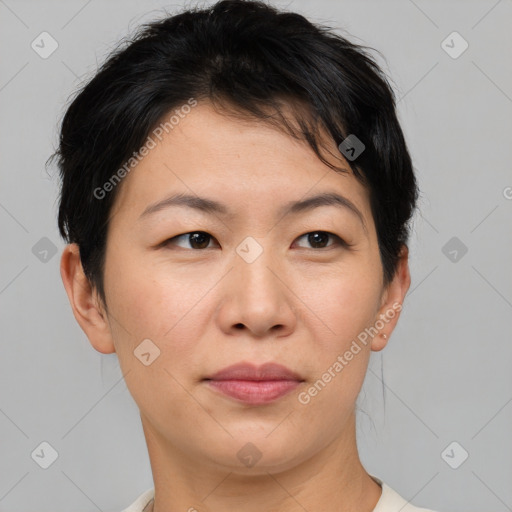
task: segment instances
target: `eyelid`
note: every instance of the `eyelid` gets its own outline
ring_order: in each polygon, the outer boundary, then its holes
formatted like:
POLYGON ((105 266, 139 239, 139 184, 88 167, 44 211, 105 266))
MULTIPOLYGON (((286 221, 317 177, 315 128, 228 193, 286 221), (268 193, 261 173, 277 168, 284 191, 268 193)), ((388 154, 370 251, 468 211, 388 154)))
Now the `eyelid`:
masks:
MULTIPOLYGON (((173 244, 175 240, 188 235, 199 233, 206 235, 212 240, 216 240, 216 238, 212 235, 206 231, 200 230, 194 230, 188 232, 182 233, 169 238, 165 240, 156 246, 157 248, 164 247, 171 245, 171 241, 173 244)), ((182 248, 186 250, 197 251, 203 251, 206 249, 194 249, 182 248)))
MULTIPOLYGON (((317 230, 308 231, 297 237, 294 242, 314 233, 324 233, 336 241, 326 247, 316 248, 313 247, 309 248, 300 247, 303 249, 311 250, 317 252, 321 252, 339 246, 346 248, 351 248, 353 244, 348 243, 345 239, 338 235, 329 231, 319 229, 317 230)), ((208 236, 212 240, 217 241, 215 237, 206 231, 200 230, 196 230, 179 234, 165 240, 157 246, 158 248, 167 246, 177 239, 191 234, 200 233, 208 236)), ((201 249, 189 249, 193 251, 204 251, 209 247, 201 249)))
POLYGON ((328 231, 322 230, 314 230, 305 233, 296 238, 297 241, 311 234, 316 233, 322 233, 328 235, 332 239, 334 239, 334 242, 330 244, 325 247, 319 248, 305 248, 311 250, 318 252, 327 250, 338 246, 347 247, 347 248, 351 246, 342 238, 334 233, 328 231))

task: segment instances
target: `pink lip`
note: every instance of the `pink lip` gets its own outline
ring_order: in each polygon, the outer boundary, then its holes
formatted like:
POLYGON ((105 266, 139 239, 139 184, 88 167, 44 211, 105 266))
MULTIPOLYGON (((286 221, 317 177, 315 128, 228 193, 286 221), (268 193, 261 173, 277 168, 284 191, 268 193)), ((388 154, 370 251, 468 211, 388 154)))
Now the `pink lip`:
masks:
POLYGON ((248 363, 241 363, 223 369, 205 380, 210 386, 228 396, 252 405, 264 404, 278 399, 296 388, 303 380, 300 376, 291 370, 281 365, 273 363, 267 363, 258 367, 248 363))

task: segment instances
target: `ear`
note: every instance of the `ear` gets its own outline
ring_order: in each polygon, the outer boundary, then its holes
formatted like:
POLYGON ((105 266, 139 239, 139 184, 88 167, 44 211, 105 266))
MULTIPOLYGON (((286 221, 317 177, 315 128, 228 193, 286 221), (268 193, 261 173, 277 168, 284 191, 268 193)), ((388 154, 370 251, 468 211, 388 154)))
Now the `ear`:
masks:
POLYGON ((408 260, 409 251, 407 246, 403 245, 399 254, 399 258, 395 274, 392 280, 386 287, 382 295, 381 305, 375 319, 375 324, 382 327, 377 335, 372 338, 371 348, 374 351, 380 351, 385 347, 389 338, 397 323, 405 296, 410 286, 411 281, 408 260))
POLYGON ((61 277, 76 320, 88 338, 92 346, 98 351, 106 354, 115 352, 115 346, 112 338, 108 319, 97 293, 91 285, 83 270, 80 258, 79 246, 75 244, 68 244, 64 249, 61 257, 60 268, 61 277))

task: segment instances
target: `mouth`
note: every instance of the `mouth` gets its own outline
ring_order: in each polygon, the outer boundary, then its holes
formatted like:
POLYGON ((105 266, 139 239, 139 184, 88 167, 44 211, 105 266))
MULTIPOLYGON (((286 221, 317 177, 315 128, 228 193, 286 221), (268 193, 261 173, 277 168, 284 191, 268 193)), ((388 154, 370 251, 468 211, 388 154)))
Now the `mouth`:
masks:
POLYGON ((281 365, 273 363, 267 363, 261 366, 256 366, 249 363, 240 363, 228 367, 203 380, 211 389, 236 400, 251 405, 261 405, 273 402, 286 395, 299 386, 304 380, 295 372, 281 365))

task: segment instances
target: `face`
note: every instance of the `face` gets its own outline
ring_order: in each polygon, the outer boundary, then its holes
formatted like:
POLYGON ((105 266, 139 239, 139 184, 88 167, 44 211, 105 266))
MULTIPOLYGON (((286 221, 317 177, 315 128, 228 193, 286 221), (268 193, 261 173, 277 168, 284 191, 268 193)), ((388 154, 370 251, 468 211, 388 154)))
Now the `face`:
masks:
POLYGON ((128 387, 151 434, 190 461, 198 460, 235 471, 263 471, 291 468, 347 434, 371 349, 380 350, 383 342, 364 333, 378 322, 389 336, 398 316, 395 299, 405 295, 404 285, 383 287, 383 273, 367 190, 355 178, 341 155, 335 163, 350 171, 339 174, 322 163, 306 143, 295 140, 272 127, 257 121, 242 121, 219 114, 207 104, 199 104, 160 141, 123 180, 109 223, 104 281, 108 308, 106 333, 87 332, 92 344, 101 352, 116 351, 128 387), (217 372, 238 362, 259 366, 268 362, 281 364, 296 374, 295 379, 255 383, 206 380, 217 372), (329 194, 339 200, 309 202, 294 208, 290 204, 329 194), (191 196, 196 202, 159 203, 177 194, 191 196), (251 470, 243 454, 262 456, 251 470), (219 204, 200 203, 199 197, 219 204))

